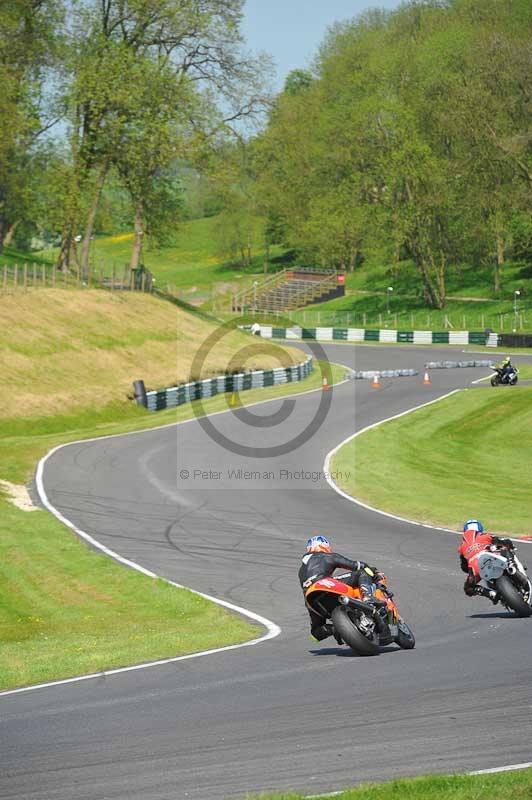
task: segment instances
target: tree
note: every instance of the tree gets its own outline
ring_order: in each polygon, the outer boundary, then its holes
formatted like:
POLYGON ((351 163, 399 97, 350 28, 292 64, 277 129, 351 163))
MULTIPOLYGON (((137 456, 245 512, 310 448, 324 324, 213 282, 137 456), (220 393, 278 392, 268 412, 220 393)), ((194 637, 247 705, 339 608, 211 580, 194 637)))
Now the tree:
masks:
POLYGON ((17 226, 27 219, 31 205, 31 182, 32 164, 40 136, 53 125, 54 119, 47 116, 49 112, 46 86, 47 72, 55 62, 57 54, 56 43, 61 31, 59 20, 61 8, 59 0, 12 0, 0 7, 0 113, 0 250, 6 239, 10 241, 17 226))
MULTIPOLYGON (((131 184, 133 168, 123 169, 125 151, 134 155, 135 148, 122 149, 123 136, 131 142, 131 129, 146 126, 147 97, 142 81, 148 64, 176 88, 183 88, 186 105, 192 83, 197 86, 196 93, 206 92, 209 86, 222 98, 227 110, 225 125, 252 114, 263 101, 260 74, 262 66, 242 53, 240 29, 243 0, 129 0, 90 0, 75 29, 73 40, 69 85, 66 93, 69 109, 73 178, 71 194, 80 197, 92 180, 92 200, 85 218, 80 258, 82 270, 86 269, 89 244, 104 183, 110 168, 120 159, 123 174, 128 173, 131 184)), ((62 261, 68 263, 69 244, 81 220, 66 214, 63 235, 62 261)), ((204 123, 203 117, 196 118, 189 116, 189 132, 204 123)), ((217 122, 212 130, 204 130, 204 134, 216 135, 219 127, 217 122)), ((154 158, 160 165, 162 146, 158 138, 159 156, 154 158)), ((68 207, 77 211, 82 207, 71 202, 68 207)))

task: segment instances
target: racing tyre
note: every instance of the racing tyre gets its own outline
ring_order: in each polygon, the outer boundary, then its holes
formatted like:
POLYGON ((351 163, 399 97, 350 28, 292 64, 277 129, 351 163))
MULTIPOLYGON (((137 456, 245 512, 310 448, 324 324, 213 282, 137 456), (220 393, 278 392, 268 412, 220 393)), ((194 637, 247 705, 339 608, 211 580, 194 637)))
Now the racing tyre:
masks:
POLYGON ((395 642, 403 649, 413 649, 415 646, 415 638, 413 633, 411 629, 404 621, 400 620, 398 624, 398 633, 395 638, 395 642))
POLYGON ((518 381, 518 376, 516 375, 509 381, 510 385, 516 385, 518 381))
POLYGON ((532 614, 532 608, 525 600, 520 592, 507 575, 503 575, 496 580, 496 586, 499 593, 505 606, 511 610, 519 617, 530 617, 532 614))
POLYGON ((338 606, 332 612, 331 616, 334 628, 343 641, 354 651, 359 655, 365 656, 376 655, 379 651, 378 635, 374 632, 367 635, 357 628, 356 623, 351 619, 347 610, 338 606))
POLYGON ((497 386, 499 382, 497 377, 496 376, 492 376, 490 380, 490 382, 492 387, 496 387, 497 386))

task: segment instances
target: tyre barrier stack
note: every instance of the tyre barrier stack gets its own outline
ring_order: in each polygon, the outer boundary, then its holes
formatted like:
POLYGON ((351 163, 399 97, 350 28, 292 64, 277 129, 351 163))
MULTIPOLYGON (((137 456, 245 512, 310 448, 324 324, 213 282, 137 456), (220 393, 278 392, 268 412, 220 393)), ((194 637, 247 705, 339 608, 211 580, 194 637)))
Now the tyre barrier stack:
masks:
POLYGON ((411 377, 419 374, 418 369, 399 369, 395 370, 391 369, 392 370, 355 371, 351 371, 345 375, 350 380, 373 379, 375 376, 379 378, 411 377))
POLYGON ((489 360, 474 360, 470 361, 437 361, 425 363, 425 369, 439 369, 462 368, 490 368, 494 366, 496 362, 489 360))
MULTIPOLYGON (((302 363, 289 367, 281 367, 268 370, 257 370, 247 373, 240 373, 215 377, 155 391, 145 391, 146 402, 140 402, 151 412, 176 407, 195 400, 212 397, 218 394, 238 392, 256 388, 263 388, 271 386, 300 381, 308 376, 314 369, 313 358, 309 356, 302 363)), ((135 381, 135 395, 137 403, 145 397, 139 390, 140 381, 135 381)))
POLYGON ((240 326, 242 330, 252 332, 265 338, 295 339, 325 341, 348 341, 353 342, 410 343, 414 344, 487 345, 488 335, 485 331, 480 332, 462 331, 445 331, 441 332, 427 331, 405 331, 385 329, 373 329, 322 327, 307 328, 298 326, 286 327, 280 327, 254 324, 240 326))

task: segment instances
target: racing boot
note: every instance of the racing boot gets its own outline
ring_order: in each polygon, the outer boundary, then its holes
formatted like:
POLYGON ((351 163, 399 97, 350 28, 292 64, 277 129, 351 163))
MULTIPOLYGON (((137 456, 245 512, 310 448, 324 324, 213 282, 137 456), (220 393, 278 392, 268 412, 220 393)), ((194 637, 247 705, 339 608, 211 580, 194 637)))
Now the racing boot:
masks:
POLYGON ((312 628, 311 629, 311 637, 317 641, 321 641, 326 638, 333 634, 333 625, 326 623, 312 628))
POLYGON ((499 599, 498 592, 492 589, 487 589, 481 586, 477 585, 475 588, 475 594, 485 597, 491 600, 494 605, 498 604, 499 599))

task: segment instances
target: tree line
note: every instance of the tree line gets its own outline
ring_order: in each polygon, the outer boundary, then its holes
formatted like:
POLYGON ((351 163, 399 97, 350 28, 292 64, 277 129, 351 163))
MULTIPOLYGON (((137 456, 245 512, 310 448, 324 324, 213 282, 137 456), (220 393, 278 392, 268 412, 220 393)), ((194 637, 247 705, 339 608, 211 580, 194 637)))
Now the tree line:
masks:
POLYGON ((258 219, 264 222, 266 245, 283 244, 309 263, 352 270, 364 261, 390 264, 393 273, 406 259, 415 264, 421 293, 430 307, 444 307, 449 264, 487 264, 492 266, 494 290, 499 292, 507 259, 532 262, 532 5, 529 0, 412 0, 394 11, 371 11, 330 28, 310 68, 292 71, 278 96, 268 95, 269 61, 247 55, 240 30, 244 0, 11 0, 0 9, 0 248, 34 230, 58 238, 58 268, 87 270, 91 238, 103 219, 116 229, 134 229, 130 266, 139 265, 144 237, 165 244, 183 215, 185 201, 216 214, 221 249, 248 264, 258 219), (255 121, 263 114, 261 126, 251 129, 243 121, 255 121))
POLYGON ((242 136, 243 122, 259 113, 267 100, 266 83, 270 63, 264 58, 251 58, 245 51, 240 29, 244 0, 11 0, 0 8, 0 179, 0 250, 24 234, 38 233, 59 238, 58 268, 66 270, 75 266, 84 275, 88 269, 90 246, 99 213, 130 219, 134 230, 130 267, 138 267, 145 234, 160 242, 174 229, 182 209, 184 176, 189 169, 209 172, 219 150, 231 136, 242 136))
POLYGON ((291 72, 269 116, 267 128, 249 144, 244 173, 254 177, 257 202, 268 219, 270 232, 312 261, 351 270, 370 254, 397 269, 404 258, 414 262, 425 302, 436 309, 445 306, 445 280, 449 263, 492 264, 494 289, 499 292, 504 264, 509 257, 532 261, 532 3, 528 0, 415 0, 392 12, 372 11, 330 29, 311 69, 291 72))

